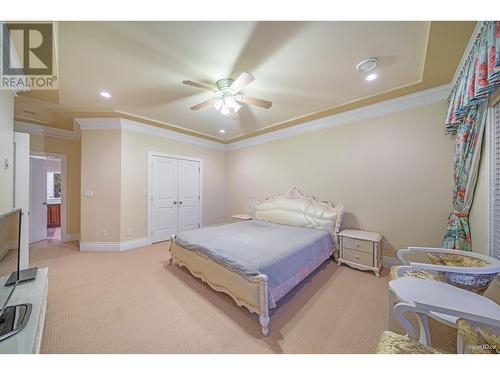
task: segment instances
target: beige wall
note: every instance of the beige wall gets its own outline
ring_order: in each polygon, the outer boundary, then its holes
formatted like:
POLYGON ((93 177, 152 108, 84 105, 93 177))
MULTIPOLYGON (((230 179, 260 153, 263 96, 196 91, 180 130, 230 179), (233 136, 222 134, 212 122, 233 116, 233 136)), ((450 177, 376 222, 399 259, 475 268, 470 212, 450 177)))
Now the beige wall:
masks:
POLYGON ((377 231, 383 234, 386 244, 385 255, 394 256, 396 249, 414 245, 440 246, 451 205, 452 191, 452 179, 453 139, 444 135, 443 123, 447 108, 446 102, 431 105, 309 133, 228 152, 228 175, 229 213, 246 212, 249 196, 262 199, 271 195, 284 192, 292 186, 321 198, 345 205, 346 212, 342 227, 377 231))
POLYGON ((14 95, 11 91, 5 90, 0 90, 0 213, 3 213, 13 208, 13 175, 14 166, 13 159, 13 122, 14 100, 14 95), (10 165, 8 169, 4 169, 4 161, 6 158, 10 161, 10 165))
POLYGON ((82 193, 81 208, 81 242, 117 242, 147 237, 147 221, 148 163, 148 152, 153 151, 166 154, 199 158, 203 160, 203 224, 207 225, 222 222, 226 219, 226 157, 225 152, 187 143, 126 130, 81 130, 81 189, 82 193), (85 190, 91 190, 95 193, 93 198, 82 197, 85 190), (107 230, 108 235, 105 239, 101 234, 102 229, 107 230), (131 235, 127 236, 127 228, 130 228, 131 235))
POLYGON ((81 130, 81 221, 80 242, 115 242, 120 241, 121 190, 121 130, 81 130), (93 197, 89 198, 82 196, 86 190, 93 191, 93 197), (102 230, 106 231, 108 235, 102 235, 102 230))
POLYGON ((203 187, 203 226, 223 222, 226 218, 226 152, 196 145, 126 130, 122 132, 122 152, 123 156, 122 163, 122 241, 131 239, 147 237, 147 202, 148 180, 148 152, 153 151, 166 154, 191 157, 202 159, 203 167, 202 183, 203 187), (127 227, 131 229, 132 236, 126 236, 127 227))
POLYGON ((46 136, 35 134, 30 134, 30 151, 63 154, 67 156, 67 187, 63 187, 63 191, 67 191, 67 234, 75 235, 80 233, 80 167, 80 140, 73 140, 46 136))

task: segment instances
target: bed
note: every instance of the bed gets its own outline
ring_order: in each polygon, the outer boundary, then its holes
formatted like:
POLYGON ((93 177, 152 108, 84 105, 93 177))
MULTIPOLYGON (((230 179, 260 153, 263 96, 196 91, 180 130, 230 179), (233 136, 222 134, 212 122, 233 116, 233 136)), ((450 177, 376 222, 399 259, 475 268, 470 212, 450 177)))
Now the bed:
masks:
POLYGON ((223 292, 231 296, 238 306, 244 306, 251 312, 258 314, 263 336, 269 335, 269 309, 276 307, 276 303, 292 289, 331 256, 337 248, 337 238, 343 213, 343 206, 339 204, 335 206, 328 202, 320 201, 293 188, 285 194, 265 200, 255 206, 254 220, 218 225, 182 232, 172 238, 169 249, 171 256, 170 263, 186 267, 191 274, 205 282, 216 291, 223 292))

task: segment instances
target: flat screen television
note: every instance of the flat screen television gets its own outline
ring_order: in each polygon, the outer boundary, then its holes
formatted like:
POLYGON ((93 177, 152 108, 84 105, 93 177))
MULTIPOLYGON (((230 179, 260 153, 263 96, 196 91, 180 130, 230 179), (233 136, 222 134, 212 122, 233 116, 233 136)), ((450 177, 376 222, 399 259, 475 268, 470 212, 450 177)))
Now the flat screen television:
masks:
POLYGON ((20 269, 20 244, 23 213, 21 209, 14 209, 6 213, 0 215, 0 276, 10 275, 5 284, 5 286, 14 285, 23 282, 33 280, 36 275, 37 268, 20 269))
POLYGON ((30 303, 23 303, 10 306, 9 302, 18 284, 26 281, 35 280, 37 268, 24 269, 20 269, 21 232, 22 228, 23 212, 19 209, 15 209, 0 215, 0 276, 5 276, 10 274, 4 286, 0 285, 2 289, 0 304, 0 342, 8 339, 22 330, 26 325, 31 314, 32 306, 30 303))

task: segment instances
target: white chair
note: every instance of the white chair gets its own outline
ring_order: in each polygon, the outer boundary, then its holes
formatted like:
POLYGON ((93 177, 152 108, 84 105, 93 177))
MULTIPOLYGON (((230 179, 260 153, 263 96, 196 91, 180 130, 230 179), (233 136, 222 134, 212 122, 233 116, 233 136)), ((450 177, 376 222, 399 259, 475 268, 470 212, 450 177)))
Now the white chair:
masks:
MULTIPOLYGON (((443 282, 482 295, 500 271, 500 261, 494 258, 479 254, 457 250, 449 249, 422 247, 410 247, 398 251, 398 258, 403 265, 393 267, 390 274, 391 280, 404 276, 409 276, 443 282), (407 255, 427 253, 430 263, 415 262, 407 259, 407 255), (460 266, 454 265, 438 264, 444 260, 454 264, 460 264, 460 266)), ((431 341, 427 317, 428 316, 455 329, 458 317, 431 310, 428 314, 416 314, 420 330, 420 342, 427 346, 431 346, 431 341)), ((394 327, 394 317, 393 310, 395 303, 395 296, 389 288, 388 299, 388 330, 392 331, 394 327)), ((463 347, 461 334, 457 330, 457 346, 459 353, 463 347)))
POLYGON ((435 312, 446 313, 453 311, 453 315, 457 317, 459 328, 465 338, 464 343, 457 348, 457 353, 494 353, 499 351, 500 345, 500 306, 485 297, 475 295, 469 292, 448 286, 444 288, 444 283, 438 283, 441 287, 431 280, 417 280, 413 279, 414 283, 404 282, 412 280, 398 280, 390 286, 401 291, 403 295, 410 293, 406 297, 413 295, 417 299, 410 302, 400 302, 394 306, 394 313, 407 332, 406 336, 400 335, 390 331, 383 332, 379 341, 376 352, 380 354, 438 354, 441 353, 431 347, 430 343, 424 343, 417 341, 416 332, 413 326, 406 316, 407 313, 414 313, 418 315, 430 315, 429 308, 432 308, 435 312), (423 288, 433 287, 440 289, 439 297, 429 298, 428 301, 418 293, 414 293, 414 289, 418 289, 420 283, 423 288), (459 301, 463 299, 473 303, 468 305, 459 301), (425 306, 425 302, 432 304, 425 306), (406 294, 404 288, 406 283, 406 294))

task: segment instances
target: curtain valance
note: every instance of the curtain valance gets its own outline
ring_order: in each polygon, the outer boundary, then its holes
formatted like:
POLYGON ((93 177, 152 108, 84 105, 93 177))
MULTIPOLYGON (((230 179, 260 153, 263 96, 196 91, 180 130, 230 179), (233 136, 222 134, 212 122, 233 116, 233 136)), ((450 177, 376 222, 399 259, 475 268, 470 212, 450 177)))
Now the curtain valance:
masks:
POLYGON ((482 22, 477 36, 452 90, 450 97, 450 104, 446 120, 446 134, 455 134, 459 126, 467 117, 472 107, 476 111, 476 106, 486 99, 489 95, 500 83, 500 21, 486 21, 482 22))

